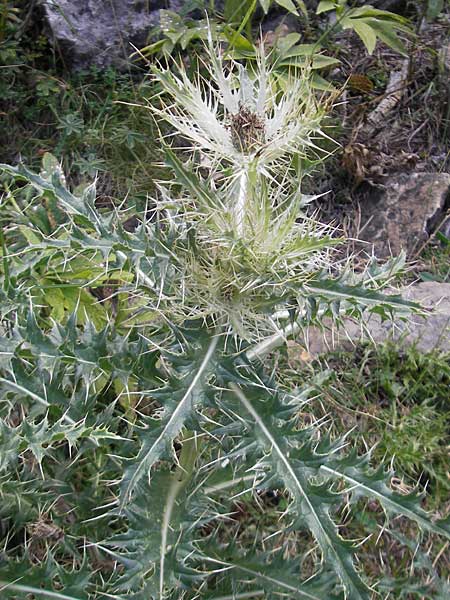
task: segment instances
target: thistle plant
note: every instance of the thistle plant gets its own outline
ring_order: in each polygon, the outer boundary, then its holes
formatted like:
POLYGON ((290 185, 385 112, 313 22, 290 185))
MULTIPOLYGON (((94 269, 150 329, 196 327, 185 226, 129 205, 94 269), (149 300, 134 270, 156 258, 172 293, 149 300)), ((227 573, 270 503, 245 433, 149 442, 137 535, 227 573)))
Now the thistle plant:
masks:
POLYGON ((334 230, 318 222, 308 209, 311 199, 301 192, 304 159, 320 151, 325 110, 310 89, 307 72, 282 94, 274 90, 262 52, 255 69, 221 59, 210 46, 207 57, 210 71, 191 82, 181 66, 178 73, 158 67, 152 73, 160 94, 155 117, 170 123, 170 135, 162 139, 168 178, 158 183, 158 195, 133 232, 124 227, 127 211, 102 212, 95 206, 95 185, 69 192, 58 164, 48 157, 42 174, 31 173, 24 165, 4 168, 6 175, 22 183, 5 196, 1 308, 5 331, 1 357, 2 417, 1 442, 6 555, 0 566, 0 588, 4 598, 48 597, 68 600, 104 597, 141 599, 192 598, 371 598, 371 584, 358 563, 360 540, 345 539, 340 527, 341 507, 358 510, 365 497, 384 507, 387 528, 391 514, 405 515, 423 531, 450 537, 449 521, 434 519, 421 505, 421 497, 392 490, 392 471, 370 467, 370 451, 362 456, 346 447, 346 440, 327 437, 325 422, 302 421, 302 406, 314 401, 323 374, 293 390, 289 388, 273 351, 291 335, 330 319, 339 325, 345 316, 359 320, 365 311, 399 318, 418 308, 394 294, 382 294, 402 267, 402 257, 379 267, 371 261, 364 271, 354 272, 334 230), (245 541, 245 523, 236 528, 240 497, 259 504, 274 496, 280 507, 269 532, 253 531, 250 545, 245 541), (76 308, 56 311, 47 293, 74 287, 81 290, 76 308), (95 323, 89 307, 80 311, 81 292, 103 291, 99 304, 105 320, 95 323))

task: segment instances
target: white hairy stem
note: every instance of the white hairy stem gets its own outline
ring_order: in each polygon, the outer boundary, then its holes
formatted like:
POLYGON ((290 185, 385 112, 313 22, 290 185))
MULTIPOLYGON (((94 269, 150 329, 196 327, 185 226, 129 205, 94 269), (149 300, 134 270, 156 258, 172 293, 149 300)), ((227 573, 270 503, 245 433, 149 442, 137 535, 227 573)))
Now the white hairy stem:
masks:
POLYGON ((167 541, 169 528, 174 507, 178 496, 185 484, 185 482, 174 478, 167 497, 162 524, 161 533, 160 562, 160 577, 159 586, 160 600, 164 600, 164 589, 165 567, 165 559, 168 548, 167 547, 167 541))
POLYGON ((248 189, 248 173, 247 169, 244 169, 241 174, 239 180, 239 190, 238 199, 235 208, 235 218, 237 233, 240 235, 242 235, 244 231, 244 225, 246 202, 247 195, 248 189))
POLYGON ((277 333, 265 339, 251 348, 246 353, 246 355, 249 360, 253 360, 262 356, 268 353, 285 342, 287 338, 299 332, 301 328, 297 321, 288 325, 277 333))

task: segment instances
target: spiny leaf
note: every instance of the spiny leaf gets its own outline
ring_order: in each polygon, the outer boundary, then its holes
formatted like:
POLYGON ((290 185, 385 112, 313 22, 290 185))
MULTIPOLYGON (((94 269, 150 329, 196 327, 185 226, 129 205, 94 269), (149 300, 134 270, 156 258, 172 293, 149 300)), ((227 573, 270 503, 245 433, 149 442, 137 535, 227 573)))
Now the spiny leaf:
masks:
POLYGON ((394 295, 384 294, 360 285, 353 286, 342 284, 337 281, 331 280, 312 280, 305 285, 305 289, 308 293, 323 296, 329 299, 344 300, 369 307, 384 307, 390 309, 402 310, 405 312, 416 311, 420 310, 420 305, 411 301, 405 300, 399 295, 394 295))
POLYGON ((276 430, 270 419, 265 419, 238 385, 231 382, 230 387, 246 410, 254 418, 255 425, 262 435, 259 439, 263 445, 263 451, 270 447, 270 454, 266 456, 268 461, 273 464, 274 470, 283 481, 291 495, 295 504, 297 514, 309 527, 320 545, 325 561, 334 567, 351 598, 363 600, 368 598, 369 591, 357 572, 353 564, 351 545, 339 536, 335 525, 329 515, 329 508, 330 498, 321 487, 310 485, 307 475, 302 469, 301 465, 291 458, 279 441, 280 432, 276 430))
POLYGON ((64 187, 64 183, 60 181, 60 179, 55 172, 51 181, 31 171, 25 165, 20 164, 16 167, 12 167, 4 164, 0 164, 0 169, 20 179, 23 179, 31 184, 39 191, 44 194, 47 193, 53 197, 58 199, 69 213, 82 217, 87 217, 90 212, 82 201, 74 196, 64 187))
MULTIPOLYGON (((336 584, 335 578, 329 574, 319 573, 309 578, 305 581, 300 581, 297 561, 277 560, 268 561, 261 557, 247 555, 244 559, 238 556, 231 558, 227 557, 227 548, 219 554, 205 553, 204 560, 227 569, 227 577, 243 588, 241 594, 249 594, 257 592, 257 586, 263 588, 265 598, 270 598, 273 591, 275 598, 282 594, 286 594, 290 598, 301 600, 337 600, 338 596, 334 591, 336 584), (250 580, 252 584, 252 590, 245 592, 250 580)), ((215 594, 210 596, 212 600, 226 599, 226 595, 215 594)), ((229 598, 247 597, 244 595, 240 596, 239 592, 235 592, 236 596, 230 595, 229 598)), ((236 551, 232 548, 230 553, 233 555, 236 551)))
POLYGON ((88 600, 89 596, 86 588, 92 575, 85 563, 80 569, 71 571, 66 570, 61 566, 50 556, 43 565, 31 566, 25 561, 11 561, 0 565, 0 591, 2 600, 12 600, 27 599, 32 595, 38 600, 88 600))
POLYGON ((142 478, 148 474, 150 469, 156 461, 162 458, 170 458, 173 452, 172 447, 173 440, 181 431, 188 418, 192 417, 196 408, 201 403, 204 384, 210 370, 214 354, 218 341, 218 337, 213 336, 203 356, 191 364, 188 372, 176 386, 173 379, 166 389, 152 393, 156 398, 170 397, 171 407, 164 405, 165 414, 161 420, 161 424, 154 420, 148 431, 144 433, 144 441, 138 454, 125 469, 121 485, 122 505, 130 500, 136 486, 142 478))
POLYGON ((187 532, 192 532, 192 527, 205 512, 206 504, 200 488, 192 490, 192 482, 182 478, 180 468, 176 471, 160 470, 153 474, 150 486, 146 481, 138 483, 132 503, 127 504, 124 508, 115 510, 112 514, 119 514, 127 519, 127 530, 107 540, 107 546, 114 548, 113 556, 127 568, 118 579, 115 586, 115 592, 141 592, 135 597, 145 600, 152 598, 165 599, 167 590, 171 588, 179 572, 179 578, 184 574, 192 580, 203 580, 206 574, 188 567, 187 558, 194 560, 193 551, 194 547, 193 538, 184 538, 187 532), (154 494, 153 489, 158 489, 158 494, 154 494), (189 488, 184 490, 186 484, 189 488), (182 489, 184 493, 180 496, 182 489))
MULTIPOLYGON (((3 596, 5 599, 10 597, 14 600, 16 600, 20 597, 25 598, 29 598, 30 593, 39 598, 46 598, 54 600, 82 600, 82 596, 78 596, 68 595, 63 592, 50 590, 36 586, 24 584, 20 584, 13 582, 8 582, 1 579, 1 572, 0 575, 0 591, 7 596, 3 596), (9 594, 15 594, 12 596, 9 594)), ((83 597, 87 599, 87 596, 83 597)))
POLYGON ((357 497, 361 495, 378 500, 388 512, 395 514, 401 514, 418 523, 420 527, 431 532, 450 538, 450 518, 434 521, 430 520, 430 516, 420 505, 421 497, 413 493, 405 495, 394 492, 386 483, 393 473, 386 473, 382 466, 374 471, 369 468, 369 455, 358 457, 355 452, 339 460, 329 460, 319 468, 322 472, 336 478, 341 478, 351 485, 352 493, 357 497))
POLYGON ((174 174, 178 183, 202 204, 210 209, 218 210, 211 197, 211 191, 203 186, 203 182, 190 170, 184 167, 180 160, 170 148, 165 148, 166 162, 174 174))

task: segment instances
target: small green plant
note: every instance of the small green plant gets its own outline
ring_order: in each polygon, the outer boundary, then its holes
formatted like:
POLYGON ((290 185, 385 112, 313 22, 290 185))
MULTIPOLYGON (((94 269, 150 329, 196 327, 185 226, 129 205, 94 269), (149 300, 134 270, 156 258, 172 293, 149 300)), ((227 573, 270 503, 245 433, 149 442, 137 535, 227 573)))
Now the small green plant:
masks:
POLYGON ((246 0, 243 2, 240 0, 225 0, 224 7, 224 12, 223 16, 226 23, 231 26, 237 26, 236 35, 239 35, 242 31, 246 32, 249 39, 252 37, 252 21, 258 6, 259 5, 266 16, 269 10, 274 4, 285 9, 289 13, 297 16, 301 16, 308 24, 308 10, 303 0, 246 0))
POLYGON ((8 30, 15 29, 20 22, 19 12, 18 8, 13 6, 9 0, 2 0, 0 4, 0 44, 3 44, 7 38, 8 30))
POLYGON ((332 11, 335 13, 335 23, 332 28, 327 34, 329 37, 331 30, 339 29, 343 30, 350 29, 354 31, 360 38, 364 44, 369 54, 373 53, 378 39, 382 40, 385 44, 402 54, 406 54, 405 48, 397 34, 399 31, 410 35, 411 31, 407 24, 408 22, 406 18, 391 12, 377 9, 370 5, 365 5, 361 7, 352 8, 348 6, 347 0, 320 0, 316 13, 320 14, 332 11))
POLYGON ((425 269, 420 272, 420 277, 425 281, 439 281, 446 282, 450 280, 450 238, 449 238, 441 232, 437 232, 434 242, 425 248, 422 254, 421 259, 424 265, 425 269))
MULTIPOLYGON (((405 54, 405 47, 398 34, 408 35, 412 33, 407 19, 394 13, 373 8, 370 4, 357 8, 349 7, 346 0, 320 2, 316 11, 316 19, 327 13, 332 13, 332 17, 321 33, 311 29, 306 5, 302 2, 295 4, 290 1, 276 2, 288 12, 297 16, 305 21, 306 29, 304 33, 292 32, 284 34, 282 26, 270 34, 268 38, 254 35, 254 21, 258 0, 247 2, 225 1, 223 18, 212 9, 210 19, 198 20, 188 18, 186 14, 180 14, 167 10, 161 10, 160 26, 155 28, 153 34, 160 34, 160 38, 135 53, 135 58, 140 59, 158 55, 168 58, 177 51, 185 52, 190 45, 197 43, 201 47, 210 34, 216 42, 226 43, 228 57, 235 60, 256 61, 260 51, 261 44, 266 46, 268 64, 273 75, 273 83, 284 90, 289 86, 289 82, 301 69, 312 68, 311 85, 315 89, 331 92, 337 91, 327 77, 330 69, 339 65, 339 46, 332 47, 333 55, 329 55, 332 36, 344 30, 353 30, 362 40, 368 52, 372 54, 379 40, 400 53, 405 54)), ((192 54, 187 59, 191 75, 198 67, 197 63, 191 64, 192 54)), ((260 1, 261 7, 265 15, 273 3, 260 1)))
MULTIPOLYGON (((378 40, 402 54, 406 52, 405 47, 398 34, 402 33, 407 36, 412 33, 406 18, 391 12, 377 9, 370 5, 359 7, 349 7, 347 0, 323 0, 317 5, 316 13, 319 17, 326 13, 332 13, 332 23, 326 27, 316 39, 311 39, 312 31, 307 7, 303 1, 283 0, 247 0, 225 0, 223 16, 212 10, 211 20, 195 20, 168 10, 161 10, 160 26, 153 31, 162 35, 160 39, 140 49, 139 54, 145 56, 161 53, 166 56, 173 54, 176 48, 184 51, 193 42, 207 39, 208 30, 213 32, 217 41, 222 40, 229 44, 229 51, 234 57, 244 55, 247 59, 258 52, 254 34, 255 15, 259 4, 265 16, 273 4, 277 4, 303 21, 306 26, 305 42, 291 50, 284 48, 281 40, 279 51, 288 53, 286 58, 307 57, 310 62, 316 62, 316 68, 327 67, 333 58, 319 54, 324 44, 335 34, 343 30, 353 30, 363 42, 369 54, 373 53, 378 40), (321 58, 326 62, 321 66, 318 62, 321 58)), ((299 34, 292 32, 287 38, 297 34, 300 39, 299 34)))
POLYGON ((370 468, 370 455, 345 450, 345 439, 331 439, 317 420, 302 420, 302 407, 311 401, 324 372, 290 390, 270 353, 298 331, 329 316, 337 323, 346 315, 358 320, 364 311, 401 318, 419 307, 382 291, 403 267, 401 258, 381 266, 371 263, 358 274, 339 248, 341 238, 306 212, 310 199, 301 192, 303 159, 313 154, 318 160, 324 110, 311 90, 307 72, 291 81, 284 92, 275 91, 264 54, 258 56, 256 69, 232 62, 225 66, 209 43, 209 79, 156 67, 152 74, 161 91, 159 106, 150 106, 159 122, 164 119, 184 144, 177 153, 162 140, 167 172, 152 203, 132 227, 125 227, 128 211, 96 207, 94 185, 69 192, 59 165, 48 158, 45 172, 37 174, 23 166, 3 168, 6 176, 38 192, 27 196, 26 210, 18 211, 8 196, 9 219, 3 226, 0 307, 5 334, 1 348, 1 427, 0 436, 5 557, 0 564, 0 588, 5 599, 39 597, 80 600, 103 596, 138 599, 287 597, 316 599, 371 598, 371 582, 357 565, 359 541, 344 538, 340 507, 355 505, 364 497, 385 509, 386 526, 392 513, 406 516, 427 532, 450 537, 448 520, 431 518, 416 495, 395 492, 390 485, 393 472, 370 468), (71 277, 73 264, 89 269, 86 279, 76 270, 80 294, 101 286, 106 325, 95 323, 89 314, 51 312, 51 301, 42 296, 37 278, 53 259, 60 281, 71 277), (226 524, 237 518, 240 495, 260 499, 271 494, 281 498, 277 529, 269 536, 257 534, 249 544, 244 536, 227 536, 226 524), (29 217, 44 207, 59 211, 49 229, 29 217), (118 296, 127 303, 127 318, 119 317, 118 296))

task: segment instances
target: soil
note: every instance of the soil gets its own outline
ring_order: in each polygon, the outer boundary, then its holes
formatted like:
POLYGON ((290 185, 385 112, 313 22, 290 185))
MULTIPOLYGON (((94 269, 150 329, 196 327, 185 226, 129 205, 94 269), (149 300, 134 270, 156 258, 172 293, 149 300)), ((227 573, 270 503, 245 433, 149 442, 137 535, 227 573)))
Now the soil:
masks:
POLYGON ((339 140, 340 147, 336 150, 333 158, 326 163, 322 172, 314 175, 309 185, 317 191, 317 179, 319 178, 319 193, 327 193, 316 203, 323 219, 339 225, 350 237, 357 236, 359 223, 359 204, 373 194, 373 188, 387 186, 393 174, 413 172, 450 172, 450 73, 444 65, 450 30, 450 19, 442 19, 440 23, 423 24, 408 48, 408 57, 404 57, 382 44, 377 44, 374 54, 370 57, 358 37, 345 33, 337 40, 342 65, 331 73, 333 84, 343 89, 334 111, 330 134, 339 140), (385 92, 392 74, 403 72, 405 76, 391 95, 398 95, 391 109, 378 116, 375 123, 371 123, 372 116, 377 115, 378 106, 390 95, 385 92))

